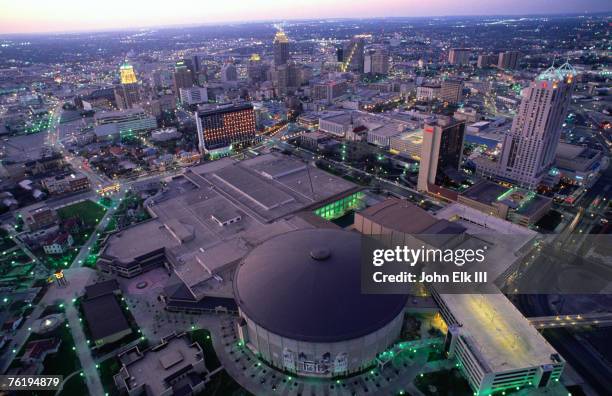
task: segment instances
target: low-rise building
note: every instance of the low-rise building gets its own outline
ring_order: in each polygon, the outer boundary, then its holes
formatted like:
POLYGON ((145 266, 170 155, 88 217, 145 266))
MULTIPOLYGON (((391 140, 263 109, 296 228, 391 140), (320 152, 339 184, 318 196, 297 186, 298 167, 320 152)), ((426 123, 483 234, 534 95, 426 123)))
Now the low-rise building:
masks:
POLYGON ((541 219, 552 208, 552 199, 538 194, 534 192, 518 188, 509 188, 490 181, 482 181, 469 188, 458 196, 457 201, 462 204, 471 207, 489 215, 505 219, 524 226, 528 226, 532 225, 541 219))
POLYGON ((86 298, 82 303, 82 308, 91 335, 96 347, 118 341, 132 332, 132 331, 121 306, 113 293, 107 293, 93 298, 86 298))
POLYGON ((200 345, 196 342, 191 342, 188 334, 184 333, 179 335, 172 334, 163 338, 159 344, 142 351, 136 346, 122 353, 118 356, 122 364, 120 371, 114 377, 115 383, 119 389, 125 391, 129 396, 144 395, 168 396, 177 394, 184 395, 192 395, 202 391, 208 379, 208 371, 205 365, 204 353, 200 345))
POLYGON ((59 195, 63 194, 89 190, 91 188, 91 184, 86 175, 79 173, 70 173, 46 178, 42 180, 41 185, 52 195, 59 195))
POLYGON ((74 243, 73 237, 67 232, 60 232, 48 238, 43 243, 43 249, 46 254, 56 255, 65 253, 74 243))

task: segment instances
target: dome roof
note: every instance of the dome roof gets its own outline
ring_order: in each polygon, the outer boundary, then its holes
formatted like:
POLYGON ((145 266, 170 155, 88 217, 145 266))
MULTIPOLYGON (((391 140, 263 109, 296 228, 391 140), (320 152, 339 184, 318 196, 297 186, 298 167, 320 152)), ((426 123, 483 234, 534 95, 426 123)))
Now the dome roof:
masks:
POLYGON ((246 316, 270 332, 292 339, 311 342, 336 342, 355 338, 374 332, 392 321, 404 308, 408 296, 361 294, 361 238, 359 234, 340 230, 320 229, 310 229, 291 232, 268 240, 253 250, 241 263, 234 280, 234 289, 237 303, 246 316))

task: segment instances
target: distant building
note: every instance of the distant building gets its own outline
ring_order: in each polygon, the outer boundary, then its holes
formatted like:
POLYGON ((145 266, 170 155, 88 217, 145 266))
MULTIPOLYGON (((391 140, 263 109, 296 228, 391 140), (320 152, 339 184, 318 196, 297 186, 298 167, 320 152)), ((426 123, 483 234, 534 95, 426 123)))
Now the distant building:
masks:
POLYGON ((431 101, 435 99, 439 98, 440 94, 441 86, 439 85, 433 85, 426 84, 419 86, 418 85, 416 93, 417 100, 427 101, 431 101))
POLYGON ((471 53, 470 49, 464 48, 452 48, 449 52, 448 58, 448 62, 453 65, 463 66, 469 64, 469 60, 471 53))
POLYGON ((157 128, 157 120, 153 117, 147 114, 143 109, 137 108, 127 110, 95 113, 94 118, 95 125, 94 130, 97 140, 106 140, 121 137, 126 137, 146 131, 157 128))
POLYGON ((463 84, 462 81, 456 80, 452 80, 448 79, 441 82, 439 99, 444 102, 453 103, 457 103, 461 101, 462 97, 463 84))
POLYGON ((126 62, 120 68, 120 84, 115 86, 113 90, 116 104, 119 109, 125 109, 132 108, 133 106, 141 101, 141 96, 140 87, 135 73, 133 67, 126 62))
POLYGON ((419 129, 417 130, 404 132, 396 136, 390 138, 390 144, 389 148, 392 153, 405 154, 413 158, 420 159, 423 141, 423 129, 419 129))
POLYGON ((517 51, 506 51, 504 52, 500 52, 498 56, 498 61, 497 66, 501 69, 517 69, 521 54, 517 51))
POLYGON ((204 352, 199 344, 191 341, 187 332, 179 335, 173 334, 162 338, 160 343, 141 351, 139 347, 135 346, 119 354, 118 357, 122 364, 121 368, 114 378, 116 384, 121 391, 126 392, 129 396, 146 395, 160 395, 164 396, 177 395, 192 395, 199 394, 204 390, 207 379, 208 371, 205 365, 205 359, 204 352))
POLYGON ((478 68, 486 68, 490 67, 497 66, 498 62, 498 55, 496 54, 482 54, 478 56, 477 65, 478 68))
POLYGON ((426 124, 424 127, 420 166, 417 185, 418 191, 430 191, 430 185, 443 186, 448 183, 451 178, 450 174, 457 171, 460 167, 463 153, 463 147, 465 128, 465 122, 450 119, 439 119, 437 124, 426 124))
POLYGON ((274 62, 274 66, 278 66, 286 64, 290 58, 289 47, 290 47, 290 43, 286 35, 283 31, 278 31, 275 36, 273 42, 274 62))
POLYGON ((189 88, 179 88, 180 99, 183 104, 192 105, 206 103, 208 102, 208 97, 207 88, 194 86, 189 88))
POLYGON ((238 76, 236 66, 232 63, 226 63, 221 69, 221 78, 222 82, 234 82, 238 80, 238 76))
POLYGON ((353 37, 345 46, 343 50, 343 61, 340 68, 342 72, 352 72, 363 73, 364 69, 364 59, 365 37, 357 35, 353 37))
POLYGON ((364 73, 369 73, 383 75, 387 75, 389 71, 389 56, 387 52, 379 49, 372 53, 365 55, 364 62, 364 73))
POLYGON ((341 97, 342 95, 346 94, 348 87, 348 83, 344 80, 328 80, 314 83, 311 87, 311 98, 314 100, 323 100, 329 103, 333 102, 337 98, 341 97))
POLYGON ((254 110, 252 104, 242 104, 240 105, 233 105, 223 106, 210 110, 197 111, 196 116, 196 121, 199 139, 200 151, 204 153, 211 153, 228 150, 234 145, 247 145, 253 142, 256 136, 256 123, 254 110))
POLYGON ((173 74, 174 92, 176 96, 179 96, 181 88, 189 88, 194 85, 193 76, 191 71, 185 63, 184 60, 176 63, 173 74))

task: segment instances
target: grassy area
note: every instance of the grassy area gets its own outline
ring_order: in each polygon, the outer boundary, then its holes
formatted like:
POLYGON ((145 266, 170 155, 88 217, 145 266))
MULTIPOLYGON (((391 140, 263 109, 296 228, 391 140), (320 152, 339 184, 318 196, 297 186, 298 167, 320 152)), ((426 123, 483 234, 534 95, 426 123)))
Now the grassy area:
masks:
POLYGON ((88 390, 85 381, 83 377, 77 374, 72 377, 66 381, 65 381, 59 394, 59 396, 65 396, 84 395, 88 394, 88 390))
POLYGON ((58 216, 62 219, 66 219, 74 217, 80 218, 86 228, 93 228, 97 225, 104 215, 106 211, 105 207, 99 204, 89 200, 86 200, 58 209, 58 216))
POLYGON ((212 371, 221 366, 221 364, 213 347, 212 337, 209 331, 205 329, 198 329, 190 332, 191 340, 198 343, 204 352, 204 356, 205 364, 208 370, 212 371))
POLYGON ((204 390, 196 396, 251 396, 252 394, 240 386, 225 370, 222 370, 212 376, 210 380, 206 385, 204 390))
POLYGON ((12 248, 16 245, 6 230, 2 228, 0 228, 0 252, 4 252, 12 248))
POLYGON ((417 388, 424 394, 428 396, 470 396, 474 394, 467 381, 456 368, 449 370, 444 370, 430 373, 426 373, 422 376, 417 377, 414 382, 417 388))
POLYGON ((104 390, 109 396, 115 396, 120 394, 114 383, 113 376, 118 373, 121 367, 118 359, 114 358, 111 358, 104 361, 99 364, 99 371, 100 379, 102 383, 104 390))

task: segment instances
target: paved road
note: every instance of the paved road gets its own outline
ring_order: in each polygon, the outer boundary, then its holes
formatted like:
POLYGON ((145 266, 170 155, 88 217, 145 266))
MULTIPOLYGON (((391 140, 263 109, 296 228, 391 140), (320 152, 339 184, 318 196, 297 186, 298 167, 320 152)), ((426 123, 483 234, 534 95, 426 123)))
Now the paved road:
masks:
POLYGON ((78 311, 71 300, 65 302, 65 312, 75 344, 77 354, 81 363, 82 370, 84 374, 86 382, 90 395, 103 395, 104 391, 95 362, 93 358, 79 319, 78 311))

